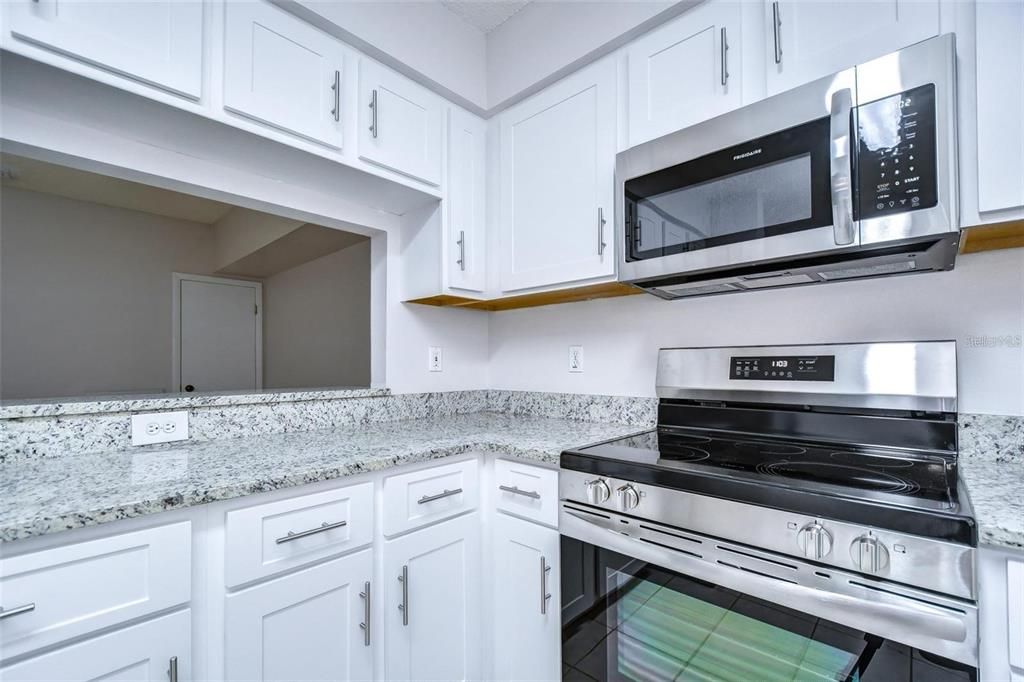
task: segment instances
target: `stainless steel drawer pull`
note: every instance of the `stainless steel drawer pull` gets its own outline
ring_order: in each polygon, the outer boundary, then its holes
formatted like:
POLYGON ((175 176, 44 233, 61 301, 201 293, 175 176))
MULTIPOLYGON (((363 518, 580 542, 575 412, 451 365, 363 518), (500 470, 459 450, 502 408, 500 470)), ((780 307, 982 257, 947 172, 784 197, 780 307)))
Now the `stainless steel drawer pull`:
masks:
POLYGON ((409 609, 408 605, 409 601, 408 582, 408 565, 403 565, 401 575, 398 576, 398 580, 402 585, 402 601, 398 607, 402 614, 403 626, 408 626, 409 622, 409 609))
POLYGON ((364 590, 360 592, 360 596, 364 601, 364 621, 359 624, 364 633, 364 646, 370 646, 371 642, 371 583, 368 581, 364 583, 364 590))
POLYGON ((542 615, 547 615, 547 604, 552 595, 548 592, 547 581, 548 574, 551 570, 551 566, 547 565, 545 556, 540 556, 541 600, 540 611, 542 615))
POLYGON ((336 70, 334 74, 334 81, 332 86, 333 94, 333 106, 331 113, 335 121, 340 121, 340 71, 336 70))
POLYGON ((372 111, 371 123, 369 129, 374 139, 378 138, 378 91, 373 88, 371 99, 369 106, 372 111))
POLYGON ((457 261, 461 271, 465 271, 465 236, 464 231, 460 230, 459 234, 459 238, 456 243, 459 247, 459 258, 457 261))
POLYGON ((774 57, 775 64, 781 64, 782 56, 780 31, 781 19, 779 1, 772 2, 773 20, 774 57))
POLYGON ((0 620, 12 617, 18 615, 34 611, 35 607, 35 603, 30 603, 21 606, 8 609, 0 608, 0 620))
POLYGON ((727 40, 727 31, 726 27, 722 27, 720 32, 721 66, 721 85, 726 87, 729 76, 727 62, 728 43, 727 40))
POLYGON ((423 504, 449 497, 463 493, 463 488, 457 488, 453 490, 446 489, 441 493, 433 495, 425 495, 418 500, 418 504, 423 504))
POLYGON ((169 682, 178 682, 178 661, 177 656, 172 656, 169 660, 169 667, 168 671, 169 682))
POLYGON ((290 531, 284 536, 276 539, 276 544, 281 544, 289 542, 313 535, 342 527, 347 526, 347 521, 338 521, 340 522, 330 523, 324 522, 318 527, 299 532, 290 531))
POLYGON ((540 499, 541 495, 535 491, 528 491, 520 489, 516 486, 499 485, 499 490, 534 499, 540 499))

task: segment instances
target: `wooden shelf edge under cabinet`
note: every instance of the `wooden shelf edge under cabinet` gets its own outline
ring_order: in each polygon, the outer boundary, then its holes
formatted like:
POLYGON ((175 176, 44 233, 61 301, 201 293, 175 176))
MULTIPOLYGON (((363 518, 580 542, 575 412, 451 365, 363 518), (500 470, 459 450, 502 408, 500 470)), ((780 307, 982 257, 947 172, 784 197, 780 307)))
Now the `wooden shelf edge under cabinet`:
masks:
POLYGON ((618 282, 607 282, 591 285, 498 298, 481 300, 449 295, 439 295, 409 300, 405 303, 449 307, 456 307, 493 312, 574 302, 596 299, 626 296, 643 293, 641 289, 618 282))

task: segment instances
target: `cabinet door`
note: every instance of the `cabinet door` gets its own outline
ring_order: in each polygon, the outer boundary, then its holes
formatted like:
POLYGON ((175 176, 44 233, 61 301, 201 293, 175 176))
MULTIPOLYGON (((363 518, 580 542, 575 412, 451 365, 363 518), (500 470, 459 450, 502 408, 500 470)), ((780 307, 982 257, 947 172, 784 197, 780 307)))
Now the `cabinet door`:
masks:
POLYGON ((939 0, 893 0, 843 1, 765 0, 766 23, 767 94, 771 95, 877 57, 936 35, 939 31, 939 0))
POLYGON ((561 610, 559 563, 559 536, 558 531, 497 513, 494 520, 493 583, 495 587, 494 603, 495 607, 494 621, 495 680, 560 680, 561 610))
POLYGON ((616 143, 616 71, 614 61, 603 60, 567 78, 501 115, 501 190, 500 231, 501 289, 507 291, 573 282, 614 274, 614 251, 610 221, 613 209, 614 162, 616 143))
POLYGON ((0 682, 54 682, 58 680, 111 680, 165 682, 170 678, 170 670, 176 669, 178 682, 191 679, 191 611, 186 609, 34 657, 17 664, 0 669, 0 682))
POLYGON ((202 93, 203 2, 199 0, 156 0, 143 2, 99 0, 18 0, 10 3, 9 28, 14 37, 139 81, 194 99, 199 99, 202 93))
POLYGON ((440 185, 443 123, 442 99, 426 89, 366 58, 360 60, 359 75, 359 154, 362 159, 435 185, 440 185))
POLYGON ((698 7, 633 42, 628 49, 629 75, 629 145, 635 145, 713 117, 741 105, 741 5, 737 2, 717 0, 698 7))
POLYGON ((333 38, 266 2, 227 2, 225 9, 224 81, 224 105, 226 109, 333 148, 342 148, 342 104, 343 48, 333 38))
POLYGON ((1024 207, 1024 96, 1024 22, 1024 4, 1019 1, 978 2, 976 6, 976 52, 978 195, 979 212, 1024 207))
POLYGON ((375 634, 368 619, 366 589, 372 578, 373 566, 372 550, 365 551, 276 579, 227 597, 225 622, 226 634, 225 666, 227 680, 326 680, 359 680, 373 678, 373 658, 371 645, 375 634))
POLYGON ((390 680, 463 680, 480 678, 481 637, 479 585, 479 515, 474 513, 426 528, 385 543, 383 606, 385 614, 386 678, 390 680))
POLYGON ((481 292, 485 289, 485 263, 486 123, 481 119, 461 110, 451 109, 449 115, 447 210, 447 239, 443 250, 444 268, 448 275, 448 284, 450 288, 481 292))

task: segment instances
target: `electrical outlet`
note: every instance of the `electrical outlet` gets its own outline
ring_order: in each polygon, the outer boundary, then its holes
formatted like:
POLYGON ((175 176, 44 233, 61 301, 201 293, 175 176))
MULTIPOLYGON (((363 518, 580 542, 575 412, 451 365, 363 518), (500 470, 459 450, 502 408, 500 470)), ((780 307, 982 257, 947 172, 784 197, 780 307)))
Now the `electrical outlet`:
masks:
POLYGON ((428 347, 428 370, 431 372, 442 372, 442 347, 428 347))
POLYGON ((188 430, 188 411, 168 412, 135 414, 131 415, 131 445, 143 445, 169 442, 187 439, 189 435, 188 430))
POLYGON ((584 369, 583 365, 584 361, 583 348, 582 346, 577 345, 575 346, 569 346, 568 353, 568 371, 571 373, 582 373, 584 369))

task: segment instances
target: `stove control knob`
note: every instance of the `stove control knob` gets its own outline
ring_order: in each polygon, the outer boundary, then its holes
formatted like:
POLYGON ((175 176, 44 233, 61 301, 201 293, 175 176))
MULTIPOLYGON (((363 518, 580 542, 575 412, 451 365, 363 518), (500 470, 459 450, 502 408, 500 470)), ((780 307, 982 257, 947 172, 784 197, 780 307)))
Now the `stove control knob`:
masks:
POLYGON ((617 488, 620 500, 620 505, 623 511, 628 511, 637 507, 640 501, 640 494, 633 485, 627 484, 617 488))
POLYGON ((833 545, 833 535, 818 522, 813 522, 806 525, 798 532, 797 539, 804 556, 814 560, 819 560, 829 555, 833 545))
POLYGON ((853 563, 861 572, 876 574, 884 572, 889 564, 889 553, 886 547, 880 540, 869 533, 854 540, 850 550, 853 563))
POLYGON ((611 491, 606 481, 602 479, 594 479, 585 483, 586 487, 587 497, 590 504, 598 505, 603 503, 609 499, 611 495, 611 491))

